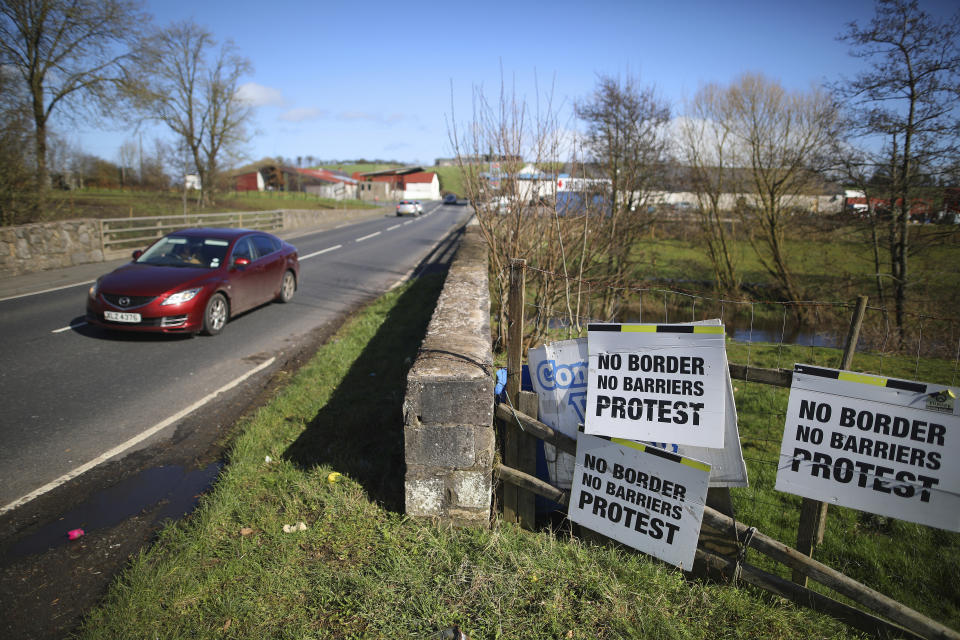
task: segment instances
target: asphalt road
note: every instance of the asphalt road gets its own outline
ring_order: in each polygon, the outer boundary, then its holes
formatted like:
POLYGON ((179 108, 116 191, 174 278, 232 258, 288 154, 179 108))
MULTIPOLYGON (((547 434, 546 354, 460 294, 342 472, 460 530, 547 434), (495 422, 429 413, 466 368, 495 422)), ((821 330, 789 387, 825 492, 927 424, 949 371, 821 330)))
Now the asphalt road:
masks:
POLYGON ((300 252, 301 270, 300 286, 291 304, 268 304, 232 320, 220 335, 213 337, 177 337, 110 334, 82 322, 87 285, 73 286, 34 295, 0 300, 0 394, 0 442, 0 514, 13 510, 26 497, 110 455, 112 451, 149 432, 150 436, 111 457, 117 458, 171 436, 181 415, 215 397, 221 401, 241 388, 218 392, 245 376, 266 376, 307 334, 401 282, 437 245, 444 236, 469 218, 468 207, 426 203, 424 215, 416 218, 387 216, 291 239, 300 252))

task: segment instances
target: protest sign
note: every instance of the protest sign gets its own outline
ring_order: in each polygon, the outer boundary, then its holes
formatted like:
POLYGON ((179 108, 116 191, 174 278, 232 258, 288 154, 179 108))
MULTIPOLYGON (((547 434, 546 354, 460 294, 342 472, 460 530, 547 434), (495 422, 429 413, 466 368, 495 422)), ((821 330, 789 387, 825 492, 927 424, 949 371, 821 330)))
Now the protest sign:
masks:
POLYGON ((710 448, 722 448, 724 443, 725 387, 727 367, 723 325, 589 324, 588 329, 588 383, 584 433, 636 440, 673 443, 710 448))
POLYGON ((581 434, 577 444, 576 466, 568 511, 570 520, 599 533, 689 571, 693 564, 705 502, 710 468, 705 463, 675 455, 649 445, 621 440, 613 441, 581 434))
POLYGON ((960 453, 960 418, 955 400, 960 390, 949 387, 797 364, 794 371, 776 484, 777 490, 881 515, 960 532, 960 466, 954 463, 960 453))
MULTIPOLYGON (((550 427, 575 439, 579 436, 579 425, 583 424, 583 415, 586 404, 587 380, 587 338, 550 343, 528 351, 528 363, 532 385, 538 396, 539 408, 539 420, 550 427)), ((550 479, 553 485, 563 489, 570 489, 572 481, 575 457, 545 442, 544 452, 550 479)))
MULTIPOLYGON (((528 360, 532 383, 539 400, 540 421, 569 436, 577 438, 579 425, 584 423, 587 389, 588 347, 586 338, 551 343, 528 350, 528 360)), ((649 443, 678 455, 707 462, 711 466, 710 487, 742 487, 748 484, 746 467, 742 456, 732 382, 727 369, 724 373, 725 383, 724 448, 705 448, 666 442, 649 443)), ((545 443, 544 448, 551 481, 557 487, 567 489, 571 487, 575 458, 545 443)), ((719 326, 720 320, 709 320, 693 323, 698 325, 719 326)))

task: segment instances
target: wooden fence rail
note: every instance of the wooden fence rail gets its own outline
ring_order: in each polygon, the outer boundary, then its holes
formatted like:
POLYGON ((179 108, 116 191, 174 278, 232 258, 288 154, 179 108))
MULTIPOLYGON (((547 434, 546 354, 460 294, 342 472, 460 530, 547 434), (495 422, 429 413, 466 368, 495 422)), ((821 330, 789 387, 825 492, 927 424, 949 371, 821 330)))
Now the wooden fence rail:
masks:
MULTIPOLYGON (((752 548, 896 623, 892 623, 783 579, 746 564, 717 556, 703 549, 698 550, 698 558, 718 569, 738 568, 745 581, 788 598, 800 604, 834 615, 848 624, 870 633, 895 637, 913 637, 960 640, 960 634, 912 609, 754 529, 748 533, 750 527, 706 505, 703 514, 703 523, 716 530, 727 532, 732 539, 747 541, 741 552, 752 548)), ((497 403, 495 417, 512 425, 523 432, 552 444, 561 450, 576 455, 576 441, 532 417, 514 409, 506 403, 497 403)), ((521 489, 565 505, 569 503, 569 493, 520 470, 500 464, 495 467, 496 477, 521 489)))
POLYGON ((187 227, 200 226, 233 227, 271 231, 283 228, 283 211, 230 212, 222 213, 140 217, 108 218, 100 220, 102 250, 106 255, 129 249, 140 248, 170 232, 187 227))

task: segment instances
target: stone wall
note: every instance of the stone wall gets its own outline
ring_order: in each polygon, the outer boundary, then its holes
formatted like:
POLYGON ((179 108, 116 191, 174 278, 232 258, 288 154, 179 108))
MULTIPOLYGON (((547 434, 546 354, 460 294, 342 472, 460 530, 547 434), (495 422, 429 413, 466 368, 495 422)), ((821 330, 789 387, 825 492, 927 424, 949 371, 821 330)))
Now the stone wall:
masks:
POLYGON ((493 426, 494 386, 489 314, 490 308, 487 267, 487 246, 477 226, 468 226, 448 274, 419 353, 408 375, 404 407, 406 472, 405 489, 406 513, 411 516, 432 518, 460 526, 488 525, 490 516, 495 437, 493 426))
POLYGON ((91 218, 61 222, 36 223, 19 226, 0 228, 0 273, 11 276, 43 270, 77 265, 92 262, 100 262, 104 259, 101 242, 99 221, 91 218))

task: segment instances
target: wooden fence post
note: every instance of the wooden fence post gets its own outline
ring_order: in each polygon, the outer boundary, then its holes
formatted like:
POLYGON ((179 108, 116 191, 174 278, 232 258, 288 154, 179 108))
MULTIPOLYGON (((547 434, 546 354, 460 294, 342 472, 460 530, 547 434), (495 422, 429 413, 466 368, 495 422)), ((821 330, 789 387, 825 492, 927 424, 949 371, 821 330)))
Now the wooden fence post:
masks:
MULTIPOLYGON (((508 301, 507 370, 506 393, 510 406, 520 411, 523 352, 525 281, 525 259, 511 259, 508 301)), ((531 530, 534 526, 534 496, 528 492, 520 490, 516 485, 506 484, 503 489, 503 517, 505 521, 517 523, 531 530)), ((530 437, 521 430, 515 421, 507 419, 504 431, 503 455, 505 466, 526 471, 528 466, 523 463, 527 456, 524 452, 529 448, 530 437)))
MULTIPOLYGON (((796 549, 800 552, 811 557, 816 546, 822 543, 824 535, 828 504, 827 503, 803 497, 798 528, 796 549)), ((868 300, 867 296, 859 296, 857 301, 848 332, 839 369, 850 369, 858 340, 868 300)), ((793 582, 802 586, 807 586, 807 576, 795 569, 792 576, 793 582)))
MULTIPOLYGON (((536 476, 536 464, 537 438, 524 430, 515 421, 511 430, 517 439, 517 469, 532 476, 536 476)), ((536 495, 526 490, 521 490, 518 494, 517 515, 519 524, 530 531, 535 528, 536 512, 536 495)), ((520 412, 535 418, 539 419, 539 400, 537 394, 529 391, 520 391, 517 407, 520 412)))

